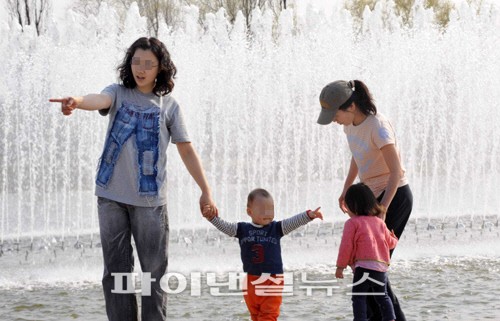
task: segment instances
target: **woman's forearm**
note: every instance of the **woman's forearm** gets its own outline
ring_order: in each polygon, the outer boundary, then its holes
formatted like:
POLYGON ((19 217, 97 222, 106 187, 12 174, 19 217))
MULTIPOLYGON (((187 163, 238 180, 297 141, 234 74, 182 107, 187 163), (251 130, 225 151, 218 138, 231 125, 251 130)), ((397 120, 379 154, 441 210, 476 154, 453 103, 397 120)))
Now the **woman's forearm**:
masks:
POLYGON ((400 175, 396 173, 391 173, 387 186, 384 192, 384 195, 380 203, 382 205, 387 209, 391 203, 397 191, 400 179, 400 175))
POLYGON ((403 174, 399 157, 394 145, 390 144, 385 146, 381 149, 386 163, 389 169, 390 173, 389 179, 381 203, 386 209, 388 209, 397 190, 400 181, 403 174))
POLYGON ((87 95, 78 97, 74 97, 77 103, 77 107, 75 108, 86 110, 99 110, 109 108, 112 102, 111 98, 107 95, 103 94, 89 94, 87 95))
POLYGON ((358 168, 353 157, 352 156, 349 169, 348 174, 345 180, 343 191, 343 193, 345 193, 349 187, 353 184, 358 174, 358 168))
POLYGON ((197 184, 203 193, 210 195, 211 191, 202 166, 201 161, 193 147, 191 143, 177 143, 177 147, 182 160, 186 168, 197 184))

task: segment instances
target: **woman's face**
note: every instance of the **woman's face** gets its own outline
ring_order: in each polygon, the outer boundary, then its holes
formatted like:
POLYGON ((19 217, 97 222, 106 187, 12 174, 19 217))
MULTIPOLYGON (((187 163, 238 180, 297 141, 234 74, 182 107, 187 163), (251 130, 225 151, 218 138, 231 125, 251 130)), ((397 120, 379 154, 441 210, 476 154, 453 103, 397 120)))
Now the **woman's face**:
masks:
POLYGON ((335 122, 341 125, 349 125, 353 124, 354 118, 355 115, 353 111, 354 107, 354 103, 345 110, 338 110, 335 115, 333 119, 333 122, 335 122))
POLYGON ((132 57, 131 66, 133 76, 138 88, 141 92, 148 93, 152 92, 155 85, 155 80, 157 76, 159 68, 159 62, 157 58, 151 50, 137 49, 132 57))

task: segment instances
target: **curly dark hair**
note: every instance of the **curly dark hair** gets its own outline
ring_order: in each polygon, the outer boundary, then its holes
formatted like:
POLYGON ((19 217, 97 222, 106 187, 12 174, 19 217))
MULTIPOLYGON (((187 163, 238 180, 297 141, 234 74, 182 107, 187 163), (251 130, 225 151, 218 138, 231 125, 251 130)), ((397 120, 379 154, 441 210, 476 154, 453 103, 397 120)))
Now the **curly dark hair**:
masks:
POLYGON ((133 76, 131 66, 132 57, 133 57, 137 49, 147 50, 151 50, 152 52, 157 58, 159 62, 159 72, 156 79, 157 79, 156 83, 153 89, 153 93, 157 96, 163 96, 169 94, 174 89, 174 79, 177 72, 176 68, 165 45, 159 40, 153 37, 148 38, 146 37, 141 37, 134 42, 127 50, 126 54, 122 62, 118 67, 119 76, 123 84, 127 88, 135 88, 137 85, 133 76))
POLYGON ((378 202, 373 193, 368 186, 363 183, 357 183, 349 187, 345 195, 345 202, 350 211, 357 215, 364 216, 377 216, 383 212, 383 207, 378 202))

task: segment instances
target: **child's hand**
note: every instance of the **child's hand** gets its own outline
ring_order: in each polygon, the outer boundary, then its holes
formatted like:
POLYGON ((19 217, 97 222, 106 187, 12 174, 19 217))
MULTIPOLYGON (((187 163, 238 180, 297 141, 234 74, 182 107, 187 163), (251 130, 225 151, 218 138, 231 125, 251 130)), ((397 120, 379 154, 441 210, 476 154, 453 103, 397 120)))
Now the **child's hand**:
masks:
POLYGON ((340 279, 344 278, 343 272, 344 268, 337 267, 335 274, 336 279, 337 278, 342 278, 340 279))
POLYGON ((207 204, 203 206, 202 210, 202 214, 206 219, 210 221, 216 216, 217 216, 217 210, 213 208, 213 206, 207 204))
POLYGON ((312 211, 307 211, 307 214, 311 220, 312 220, 316 218, 321 218, 319 219, 323 220, 323 215, 321 211, 320 210, 321 207, 318 207, 316 210, 312 211))

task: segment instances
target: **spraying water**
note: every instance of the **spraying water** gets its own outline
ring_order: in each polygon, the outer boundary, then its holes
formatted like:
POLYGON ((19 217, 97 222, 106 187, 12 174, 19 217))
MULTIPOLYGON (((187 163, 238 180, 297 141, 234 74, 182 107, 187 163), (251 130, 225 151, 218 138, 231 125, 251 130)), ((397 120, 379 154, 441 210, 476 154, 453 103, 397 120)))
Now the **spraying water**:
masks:
MULTIPOLYGON (((338 8, 329 16, 311 9, 297 17, 290 11, 283 11, 276 24, 272 12, 255 10, 249 30, 241 14, 231 26, 222 12, 206 17, 203 27, 198 24, 199 12, 195 7, 185 7, 182 27, 175 30, 166 25, 160 25, 159 37, 167 46, 178 69, 178 77, 173 94, 183 108, 191 138, 201 157, 222 215, 229 220, 243 219, 247 192, 256 187, 268 188, 276 200, 277 220, 320 204, 329 221, 344 219, 336 205, 351 157, 341 126, 322 126, 315 124, 319 111, 318 95, 324 84, 337 79, 360 79, 366 83, 374 95, 378 109, 392 120, 415 199, 414 218, 474 217, 499 214, 500 200, 495 187, 500 179, 500 110, 497 105, 500 98, 499 18, 496 9, 485 6, 478 12, 467 5, 457 6, 445 31, 434 24, 431 12, 415 5, 413 27, 404 27, 388 6, 379 5, 372 11, 366 11, 359 31, 348 11, 338 8)), ((70 117, 63 117, 57 105, 47 103, 50 97, 98 92, 117 79, 115 70, 127 47, 137 38, 146 34, 146 22, 135 5, 131 7, 122 25, 112 9, 103 4, 97 17, 69 12, 64 21, 52 24, 47 33, 39 37, 27 27, 23 33, 14 23, 1 25, 0 47, 5 54, 0 69, 3 76, 0 82, 0 240, 51 235, 78 235, 98 233, 95 200, 93 194, 95 171, 102 147, 108 120, 94 112, 77 111, 70 117)), ((198 191, 172 145, 169 152, 169 209, 172 229, 204 225, 198 209, 198 191)))

